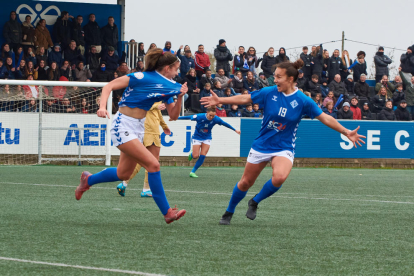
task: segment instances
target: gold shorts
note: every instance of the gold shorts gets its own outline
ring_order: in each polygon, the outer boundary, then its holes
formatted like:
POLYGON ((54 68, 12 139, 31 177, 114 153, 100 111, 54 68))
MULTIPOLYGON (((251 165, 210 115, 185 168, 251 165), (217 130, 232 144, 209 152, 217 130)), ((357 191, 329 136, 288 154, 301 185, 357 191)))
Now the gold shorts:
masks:
POLYGON ((158 147, 161 147, 161 142, 160 135, 152 134, 145 134, 144 136, 143 143, 145 147, 147 147, 153 145, 153 144, 158 147))

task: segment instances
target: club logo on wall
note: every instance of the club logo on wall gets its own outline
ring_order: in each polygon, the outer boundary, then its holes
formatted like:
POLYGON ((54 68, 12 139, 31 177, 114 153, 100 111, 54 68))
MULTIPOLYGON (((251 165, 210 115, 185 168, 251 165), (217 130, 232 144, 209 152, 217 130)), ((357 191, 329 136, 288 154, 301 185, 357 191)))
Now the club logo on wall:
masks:
POLYGON ((27 15, 31 16, 31 22, 35 27, 42 18, 46 21, 46 25, 54 25, 57 19, 60 15, 61 13, 60 9, 56 6, 52 5, 48 7, 43 10, 43 5, 39 3, 35 5, 35 10, 32 9, 29 5, 25 4, 21 4, 21 5, 17 7, 16 12, 21 22, 24 22, 27 15))

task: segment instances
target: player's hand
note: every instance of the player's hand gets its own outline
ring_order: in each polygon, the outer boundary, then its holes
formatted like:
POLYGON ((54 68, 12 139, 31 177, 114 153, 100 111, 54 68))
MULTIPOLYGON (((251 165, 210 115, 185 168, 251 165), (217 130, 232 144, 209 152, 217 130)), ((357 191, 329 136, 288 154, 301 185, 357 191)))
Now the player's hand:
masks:
POLYGON ((201 104, 207 108, 207 107, 214 106, 220 103, 219 98, 215 92, 211 91, 211 96, 209 97, 204 97, 200 99, 201 104))
POLYGON ((105 109, 100 108, 97 113, 98 117, 105 118, 111 119, 110 118, 108 111, 105 109))
POLYGON ((364 142, 361 138, 366 138, 365 136, 361 135, 360 135, 356 132, 359 130, 360 126, 358 126, 355 130, 348 132, 349 133, 345 136, 352 142, 353 142, 355 148, 357 147, 356 145, 357 143, 360 147, 361 146, 360 142, 363 142, 361 143, 365 144, 365 140, 364 142))
POLYGON ((180 90, 181 94, 178 95, 180 96, 184 96, 188 91, 187 82, 185 82, 182 86, 180 90))
POLYGON ((241 133, 241 131, 240 130, 236 130, 235 132, 240 135, 241 133))
POLYGON ((164 133, 167 135, 171 135, 171 132, 169 128, 165 128, 167 129, 164 129, 164 133))
POLYGON ((160 104, 157 108, 160 110, 165 110, 166 108, 165 104, 163 103, 164 104, 160 104))
POLYGON ((169 121, 177 121, 171 118, 169 118, 169 121))

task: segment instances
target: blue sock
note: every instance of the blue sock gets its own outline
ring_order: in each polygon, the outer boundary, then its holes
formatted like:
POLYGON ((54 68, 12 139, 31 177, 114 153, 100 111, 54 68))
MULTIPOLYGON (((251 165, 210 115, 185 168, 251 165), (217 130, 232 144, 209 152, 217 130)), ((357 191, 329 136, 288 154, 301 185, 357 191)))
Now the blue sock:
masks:
POLYGON ((272 183, 272 179, 269 179, 264 185, 261 190, 253 199, 256 203, 258 203, 277 192, 281 187, 275 187, 272 183))
POLYGON ((164 216, 165 216, 170 208, 170 207, 165 194, 162 183, 160 171, 156 172, 148 172, 148 181, 152 194, 152 196, 158 207, 164 216))
POLYGON ((195 165, 193 168, 194 169, 190 172, 194 173, 196 172, 198 168, 202 165, 204 161, 206 156, 204 155, 200 155, 200 156, 195 165))
POLYGON ((95 184, 106 182, 109 182, 120 181, 120 180, 117 175, 117 168, 106 168, 100 172, 89 176, 88 181, 88 185, 91 186, 95 184))
POLYGON ((245 192, 241 191, 237 186, 238 184, 237 182, 233 190, 233 192, 231 198, 229 202, 229 205, 226 211, 233 213, 235 212, 235 209, 239 202, 246 196, 247 192, 246 190, 245 192))

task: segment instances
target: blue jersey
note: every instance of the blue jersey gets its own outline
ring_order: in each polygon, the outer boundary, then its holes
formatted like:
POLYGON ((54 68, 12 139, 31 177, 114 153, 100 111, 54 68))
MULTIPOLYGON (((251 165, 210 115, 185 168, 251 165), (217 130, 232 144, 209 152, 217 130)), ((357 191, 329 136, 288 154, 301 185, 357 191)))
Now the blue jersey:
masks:
POLYGON ((124 91, 121 101, 119 103, 119 107, 126 106, 132 108, 138 108, 149 111, 155 102, 166 101, 168 104, 173 102, 173 96, 180 94, 181 84, 175 82, 166 78, 156 71, 151 71, 149 72, 138 72, 126 75, 130 78, 128 87, 124 91))
POLYGON ((181 120, 188 120, 195 121, 197 122, 195 131, 192 137, 193 139, 198 140, 211 140, 212 138, 212 129, 216 124, 225 126, 226 127, 230 129, 235 130, 231 125, 223 121, 220 117, 216 116, 211 120, 207 120, 206 113, 202 113, 200 114, 195 114, 195 115, 179 117, 178 119, 181 120))
POLYGON ((258 137, 253 141, 252 148, 260 153, 271 153, 288 150, 294 153, 297 129, 301 120, 304 115, 308 115, 312 119, 322 114, 322 111, 310 97, 297 90, 291 94, 287 95, 278 91, 277 86, 271 86, 251 93, 252 102, 260 104, 264 106, 264 111, 261 129, 258 137))

